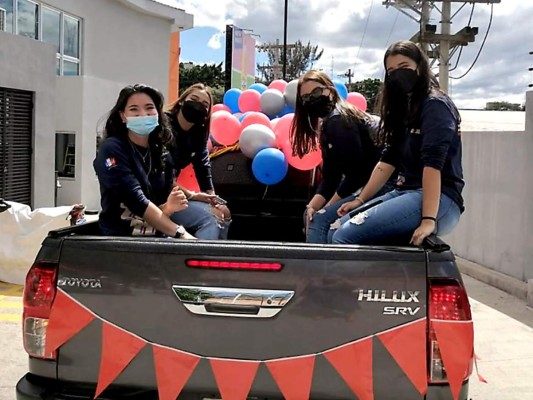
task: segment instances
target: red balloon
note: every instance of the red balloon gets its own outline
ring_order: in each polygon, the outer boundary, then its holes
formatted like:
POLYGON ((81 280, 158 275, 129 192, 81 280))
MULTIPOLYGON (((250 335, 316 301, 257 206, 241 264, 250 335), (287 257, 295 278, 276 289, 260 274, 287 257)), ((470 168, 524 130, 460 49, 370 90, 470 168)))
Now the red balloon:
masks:
POLYGON ((320 148, 317 149, 308 153, 301 158, 297 155, 292 156, 292 149, 291 144, 288 139, 282 147, 282 150, 286 157, 289 164, 293 167, 300 170, 310 170, 318 166, 322 161, 322 156, 320 148))
POLYGON ((289 139, 290 135, 290 131, 292 124, 294 113, 289 113, 280 118, 277 122, 275 127, 274 132, 276 136, 276 147, 282 148, 289 139))
POLYGON ((178 185, 192 191, 199 192, 200 190, 195 174, 192 164, 190 164, 183 169, 182 169, 176 181, 178 185))
POLYGON ((216 142, 225 145, 233 145, 238 141, 241 130, 240 122, 237 117, 225 111, 217 111, 211 119, 210 132, 216 142))
POLYGON ((360 110, 364 112, 367 110, 367 101, 365 97, 361 94, 357 92, 349 92, 347 96, 346 101, 351 104, 353 105, 360 110))
POLYGON ((213 105, 211 109, 211 114, 212 114, 218 111, 223 110, 231 113, 231 109, 229 107, 224 104, 220 103, 213 105))
POLYGON ((285 90, 285 88, 288 84, 285 80, 281 79, 279 79, 272 81, 268 86, 269 89, 276 89, 280 91, 283 94, 285 90))
POLYGON ((253 111, 257 111, 257 112, 261 111, 260 102, 261 95, 258 91, 251 89, 246 89, 240 94, 238 101, 239 110, 243 113, 253 111))
POLYGON ((246 128, 248 126, 254 124, 260 124, 272 129, 270 119, 264 114, 260 112, 250 112, 242 119, 241 124, 241 128, 242 130, 246 128))

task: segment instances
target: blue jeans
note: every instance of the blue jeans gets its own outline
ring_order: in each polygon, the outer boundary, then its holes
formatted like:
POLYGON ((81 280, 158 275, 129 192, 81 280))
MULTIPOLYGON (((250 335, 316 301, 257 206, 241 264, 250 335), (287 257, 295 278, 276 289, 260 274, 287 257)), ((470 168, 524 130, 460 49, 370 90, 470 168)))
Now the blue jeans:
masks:
MULTIPOLYGON (((372 200, 360 208, 375 203, 379 203, 371 208, 359 213, 353 211, 340 219, 340 228, 332 229, 328 232, 328 243, 357 244, 383 244, 400 241, 407 245, 413 233, 421 223, 422 211, 422 189, 401 191, 395 190, 372 200)), ((446 195, 441 194, 436 226, 436 234, 441 235, 447 234, 457 225, 461 213, 457 204, 446 195)))
POLYGON ((175 223, 184 226, 187 231, 199 239, 211 239, 215 240, 220 239, 227 239, 230 221, 223 220, 214 215, 211 209, 211 205, 204 202, 196 201, 189 201, 186 209, 173 213, 170 218, 175 223))
MULTIPOLYGON (((313 216, 312 220, 307 227, 307 233, 306 242, 311 243, 328 243, 328 234, 330 230, 330 225, 338 219, 337 211, 340 206, 349 201, 353 201, 356 196, 355 194, 346 197, 317 211, 313 216)), ((381 196, 391 190, 393 188, 388 182, 377 194, 376 196, 381 196)), ((304 226, 306 221, 304 215, 304 226)))

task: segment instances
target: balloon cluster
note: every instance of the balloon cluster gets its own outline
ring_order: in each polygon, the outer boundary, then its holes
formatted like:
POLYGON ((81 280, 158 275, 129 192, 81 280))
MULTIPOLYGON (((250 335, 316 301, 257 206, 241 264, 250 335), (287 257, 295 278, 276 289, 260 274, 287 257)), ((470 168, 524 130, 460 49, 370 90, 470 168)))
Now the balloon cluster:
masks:
MULTIPOLYGON (((320 148, 301 157, 292 154, 292 146, 290 140, 290 131, 293 120, 296 101, 298 80, 286 81, 279 79, 273 81, 267 86, 260 83, 254 83, 245 90, 232 88, 225 92, 222 103, 213 105, 211 118, 210 133, 213 140, 220 145, 229 146, 239 144, 240 149, 245 156, 252 159, 252 171, 256 179, 263 184, 272 185, 280 182, 286 176, 289 166, 301 170, 311 170, 320 164, 322 160, 320 148)), ((366 110, 366 99, 358 93, 348 93, 345 85, 341 82, 334 82, 337 90, 342 98, 359 108, 366 110)))

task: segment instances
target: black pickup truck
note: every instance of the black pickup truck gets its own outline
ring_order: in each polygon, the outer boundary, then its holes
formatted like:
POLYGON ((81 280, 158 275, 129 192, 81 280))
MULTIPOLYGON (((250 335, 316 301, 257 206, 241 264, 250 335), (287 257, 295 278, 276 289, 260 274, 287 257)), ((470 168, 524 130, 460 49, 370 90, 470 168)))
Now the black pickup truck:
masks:
POLYGON ((50 232, 27 276, 24 297, 23 335, 25 348, 29 355, 29 372, 16 384, 17 399, 301 399, 389 399, 468 400, 468 379, 472 370, 472 328, 469 301, 451 250, 437 238, 423 248, 392 243, 388 246, 314 245, 304 243, 301 214, 315 184, 313 172, 291 170, 284 181, 270 188, 255 182, 246 159, 230 153, 212 161, 217 193, 227 199, 234 216, 229 241, 192 241, 158 238, 102 237, 95 222, 50 232))

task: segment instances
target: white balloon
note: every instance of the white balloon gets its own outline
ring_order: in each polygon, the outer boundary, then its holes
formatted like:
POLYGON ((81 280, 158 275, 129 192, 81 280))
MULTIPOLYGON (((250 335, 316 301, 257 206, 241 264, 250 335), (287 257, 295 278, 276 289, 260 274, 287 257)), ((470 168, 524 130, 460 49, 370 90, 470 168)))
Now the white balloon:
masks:
POLYGON ((275 89, 266 89, 261 95, 260 101, 261 111, 265 114, 272 117, 277 115, 281 113, 285 106, 285 99, 283 94, 279 90, 275 89))
POLYGON ((296 104, 297 93, 298 79, 294 79, 289 82, 285 88, 284 95, 286 103, 290 106, 294 108, 295 108, 296 104))
POLYGON ((240 149, 245 156, 249 158, 253 158, 260 151, 265 148, 274 147, 276 139, 274 132, 269 128, 261 124, 252 124, 242 130, 239 140, 240 149))

